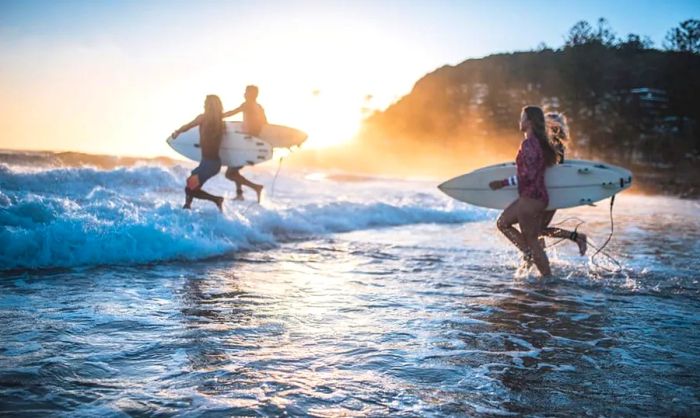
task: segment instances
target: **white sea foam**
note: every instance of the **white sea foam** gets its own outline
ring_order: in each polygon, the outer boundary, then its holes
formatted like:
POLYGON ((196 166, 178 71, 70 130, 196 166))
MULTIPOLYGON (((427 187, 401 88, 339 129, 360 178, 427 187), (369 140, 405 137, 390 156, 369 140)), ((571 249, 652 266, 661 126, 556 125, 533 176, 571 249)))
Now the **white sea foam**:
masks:
MULTIPOLYGON (((352 183, 306 180, 303 175, 293 173, 280 176, 277 195, 263 206, 228 203, 225 214, 218 213, 210 202, 196 201, 194 211, 181 210, 183 183, 189 169, 181 166, 168 167, 145 165, 113 169, 49 167, 29 171, 9 165, 0 166, 0 269, 47 268, 89 265, 146 263, 171 260, 200 259, 229 254, 244 250, 269 247, 291 239, 302 239, 323 234, 420 223, 462 223, 486 218, 488 212, 462 205, 457 206, 437 193, 428 193, 409 184, 383 181, 352 183)), ((210 192, 231 194, 232 184, 218 176, 205 186, 210 192)), ((273 180, 270 172, 258 171, 252 175, 267 185, 273 180)))

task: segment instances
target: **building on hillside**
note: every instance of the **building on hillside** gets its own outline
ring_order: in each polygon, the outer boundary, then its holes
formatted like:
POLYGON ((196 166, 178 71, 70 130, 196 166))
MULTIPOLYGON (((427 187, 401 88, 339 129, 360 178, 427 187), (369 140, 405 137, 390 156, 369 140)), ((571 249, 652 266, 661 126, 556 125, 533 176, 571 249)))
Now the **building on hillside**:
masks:
POLYGON ((670 105, 670 99, 667 91, 657 88, 642 87, 629 90, 627 94, 627 102, 634 112, 639 123, 639 136, 634 145, 633 160, 639 162, 655 162, 677 160, 680 154, 684 154, 689 145, 688 140, 696 136, 697 128, 695 121, 689 117, 671 114, 670 105))
POLYGON ((632 103, 637 106, 643 116, 655 118, 662 117, 668 109, 668 105, 669 101, 667 92, 665 90, 655 88, 643 87, 631 89, 629 92, 632 103))

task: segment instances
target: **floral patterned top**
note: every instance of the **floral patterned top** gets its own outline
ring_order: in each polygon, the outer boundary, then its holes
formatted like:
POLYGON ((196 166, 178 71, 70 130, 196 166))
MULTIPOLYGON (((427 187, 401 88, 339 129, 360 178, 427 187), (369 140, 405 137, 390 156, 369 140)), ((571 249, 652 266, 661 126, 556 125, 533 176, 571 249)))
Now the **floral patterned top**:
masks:
POLYGON ((546 164, 543 152, 538 139, 534 136, 528 136, 521 144, 516 159, 518 186, 518 191, 520 196, 542 201, 546 204, 550 203, 545 185, 544 176, 546 168, 546 164))

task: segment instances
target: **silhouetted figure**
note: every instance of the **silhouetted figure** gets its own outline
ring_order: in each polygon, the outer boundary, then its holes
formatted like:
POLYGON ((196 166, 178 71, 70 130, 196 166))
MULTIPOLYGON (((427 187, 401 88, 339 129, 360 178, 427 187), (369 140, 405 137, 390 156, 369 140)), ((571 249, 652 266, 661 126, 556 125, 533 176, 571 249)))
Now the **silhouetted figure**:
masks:
POLYGON ((219 210, 223 212, 223 197, 211 195, 202 189, 203 184, 210 178, 216 175, 221 170, 221 161, 219 155, 220 147, 225 128, 223 117, 223 107, 218 95, 207 95, 204 104, 204 113, 199 115, 192 121, 173 132, 172 138, 176 138, 179 134, 199 125, 201 157, 200 164, 193 170, 187 180, 185 189, 186 199, 183 208, 190 209, 193 198, 208 200, 216 204, 219 210))
MULTIPOLYGON (((238 108, 223 113, 223 118, 228 117, 243 112, 243 132, 250 135, 257 136, 267 121, 263 107, 257 101, 259 90, 257 86, 253 85, 246 86, 244 95, 245 101, 238 108)), ((263 186, 252 182, 241 175, 240 171, 242 167, 229 167, 225 175, 227 179, 235 182, 236 186, 236 200, 243 200, 243 191, 242 186, 245 185, 251 188, 256 192, 258 204, 260 202, 263 186)))

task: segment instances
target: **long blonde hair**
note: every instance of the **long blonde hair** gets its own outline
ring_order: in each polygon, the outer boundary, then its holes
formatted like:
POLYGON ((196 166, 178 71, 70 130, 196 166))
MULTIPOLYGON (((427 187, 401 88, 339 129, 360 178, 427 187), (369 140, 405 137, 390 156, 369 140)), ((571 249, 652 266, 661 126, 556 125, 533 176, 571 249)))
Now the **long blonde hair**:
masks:
POLYGON ((533 132, 541 147, 545 162, 547 166, 551 166, 557 162, 557 155, 550 142, 545 124, 545 119, 543 110, 539 107, 530 105, 523 108, 522 111, 531 123, 533 132))
POLYGON ((222 120, 223 116, 223 106, 220 98, 216 95, 207 95, 204 104, 204 109, 203 120, 201 124, 202 136, 215 140, 220 140, 223 134, 224 128, 224 124, 222 120))
POLYGON ((569 129, 567 119, 563 113, 555 112, 549 112, 545 114, 545 122, 547 131, 552 147, 557 155, 558 163, 564 163, 564 155, 568 147, 569 135, 569 129))

